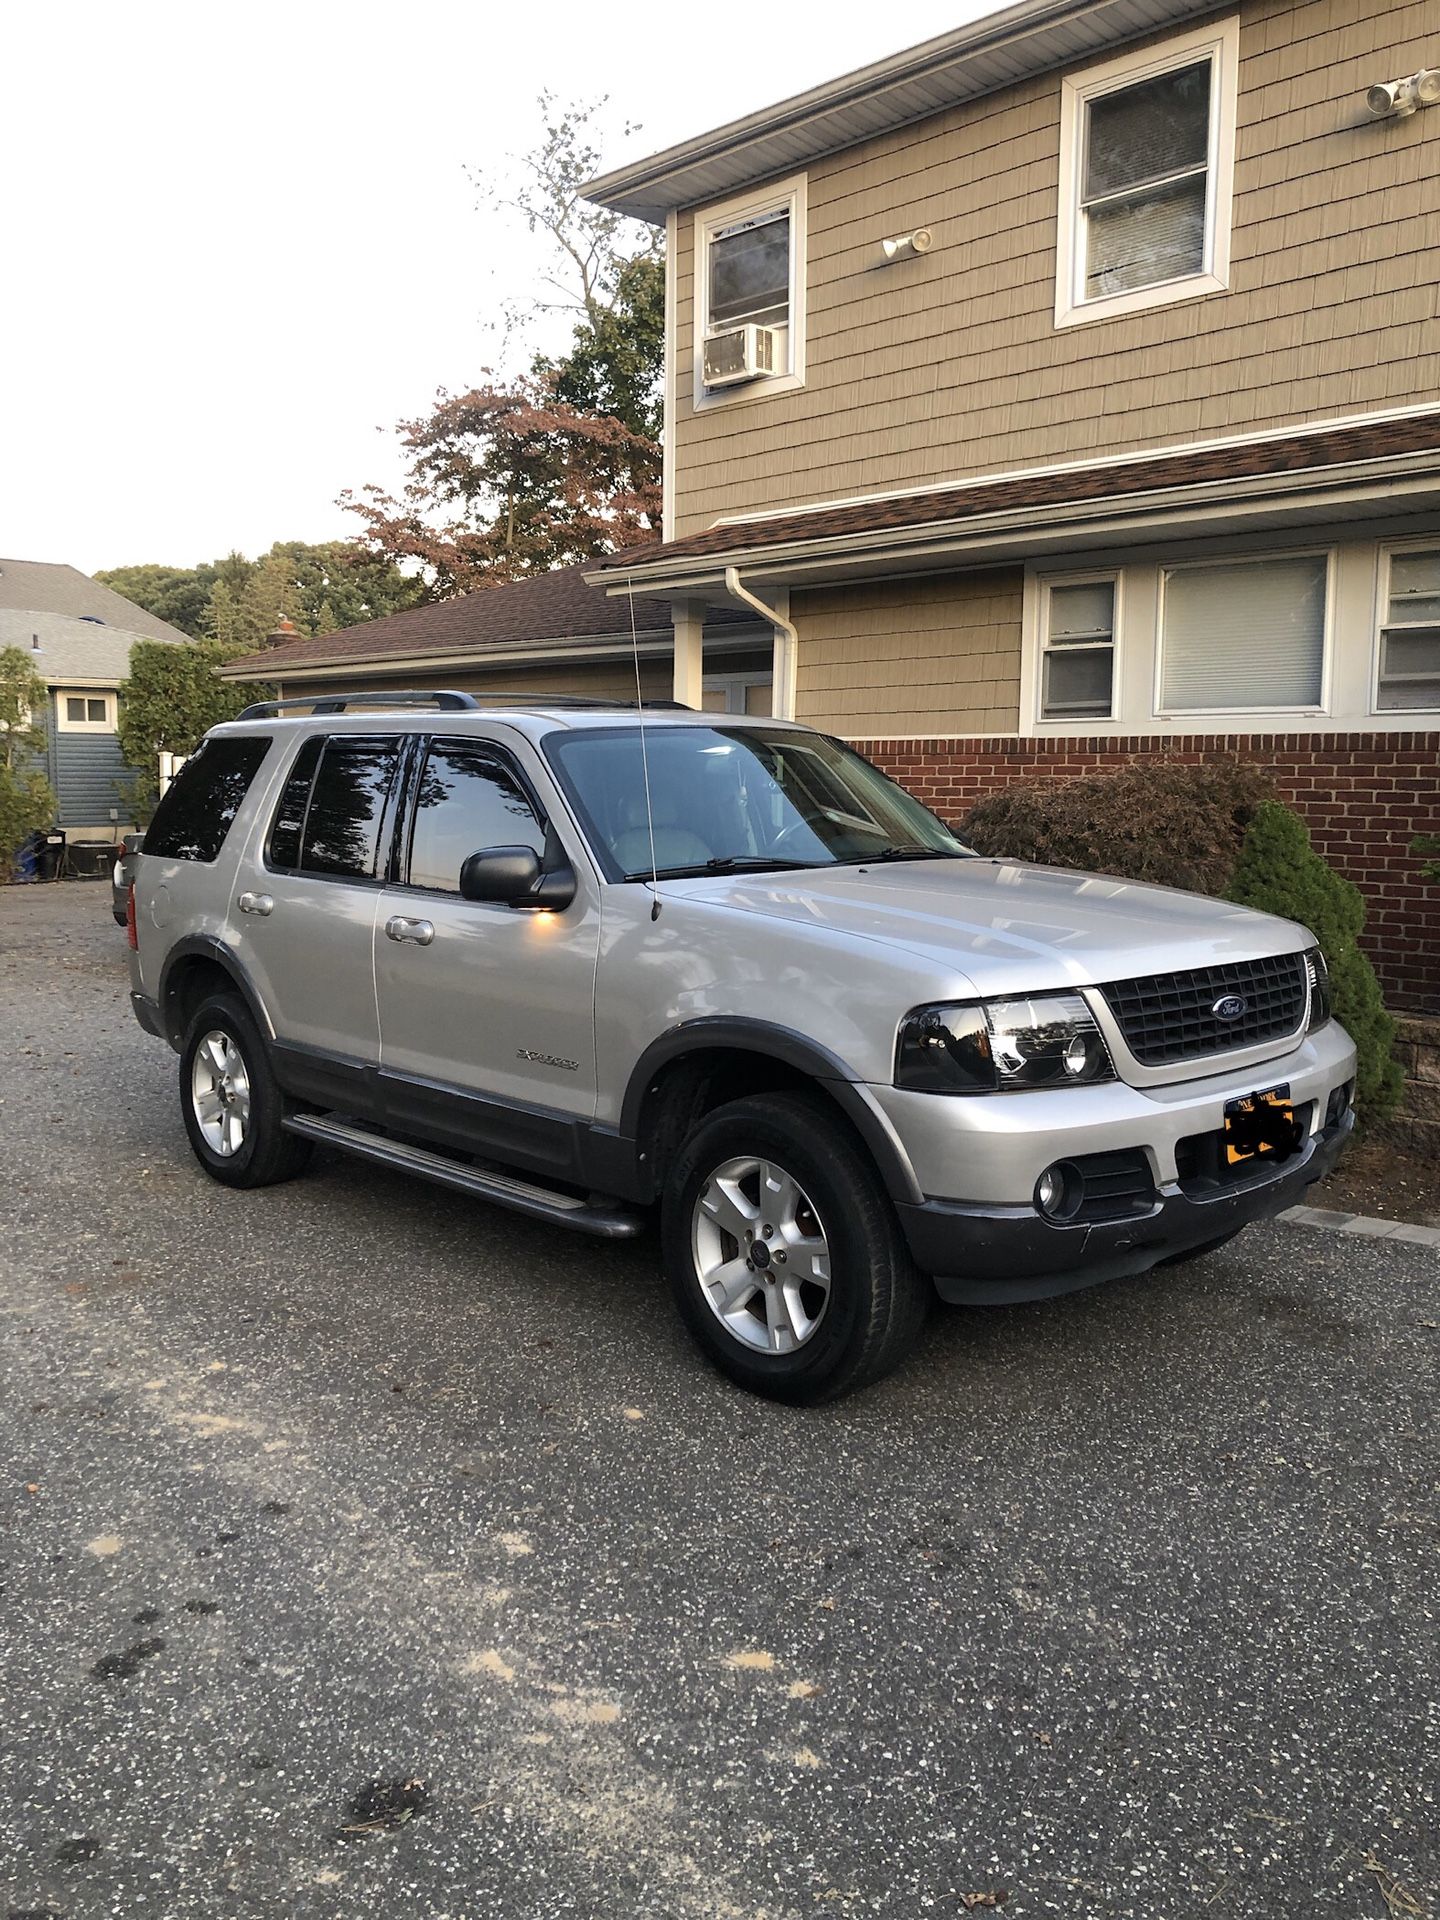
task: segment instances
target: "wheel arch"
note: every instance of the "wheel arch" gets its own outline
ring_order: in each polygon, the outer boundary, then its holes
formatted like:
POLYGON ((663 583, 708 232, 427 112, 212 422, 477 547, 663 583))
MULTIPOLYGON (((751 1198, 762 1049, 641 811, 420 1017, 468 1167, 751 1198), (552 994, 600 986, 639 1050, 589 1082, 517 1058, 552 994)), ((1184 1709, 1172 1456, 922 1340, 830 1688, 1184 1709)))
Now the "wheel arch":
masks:
POLYGON ((805 1035, 780 1025, 736 1016, 714 1016, 680 1024, 650 1044, 632 1071, 623 1102, 620 1133, 634 1144, 637 1172, 651 1193, 659 1193, 670 1156, 697 1119, 716 1106, 748 1094, 806 1087, 820 1093, 845 1119, 872 1160, 892 1201, 912 1204, 924 1198, 907 1154, 889 1119, 863 1082, 858 1081, 837 1056, 805 1035))
POLYGON ((165 959, 159 986, 158 1003, 164 1035, 174 1050, 180 1051, 192 1012, 209 991, 232 989, 239 993, 262 1036, 273 1037, 273 1024, 236 953, 216 936, 190 935, 178 942, 165 959))

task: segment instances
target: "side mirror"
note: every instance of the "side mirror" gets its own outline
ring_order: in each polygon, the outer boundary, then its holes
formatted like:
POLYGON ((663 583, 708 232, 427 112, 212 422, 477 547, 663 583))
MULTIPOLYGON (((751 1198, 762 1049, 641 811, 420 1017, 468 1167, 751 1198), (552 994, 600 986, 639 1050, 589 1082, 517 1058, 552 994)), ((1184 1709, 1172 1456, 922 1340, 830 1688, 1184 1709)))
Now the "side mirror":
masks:
POLYGON ((546 871, 534 850, 524 845, 477 850, 464 861, 459 878, 460 896, 469 901, 504 904, 522 909, 558 911, 569 905, 576 892, 575 876, 567 863, 546 871))

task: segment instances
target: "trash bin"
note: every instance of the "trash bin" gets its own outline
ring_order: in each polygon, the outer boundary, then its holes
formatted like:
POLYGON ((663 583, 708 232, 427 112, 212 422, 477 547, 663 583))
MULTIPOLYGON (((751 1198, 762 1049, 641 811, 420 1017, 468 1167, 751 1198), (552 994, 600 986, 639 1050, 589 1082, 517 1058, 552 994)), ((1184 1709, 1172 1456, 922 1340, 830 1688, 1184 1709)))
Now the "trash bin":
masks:
POLYGON ((66 871, 69 877, 87 879, 101 878, 110 876, 116 855, 115 843, 109 840, 101 841, 84 840, 70 843, 67 850, 66 871))
POLYGON ((38 870, 40 880, 53 881, 59 878, 65 862, 67 836, 64 830, 53 829, 44 833, 38 852, 38 870))

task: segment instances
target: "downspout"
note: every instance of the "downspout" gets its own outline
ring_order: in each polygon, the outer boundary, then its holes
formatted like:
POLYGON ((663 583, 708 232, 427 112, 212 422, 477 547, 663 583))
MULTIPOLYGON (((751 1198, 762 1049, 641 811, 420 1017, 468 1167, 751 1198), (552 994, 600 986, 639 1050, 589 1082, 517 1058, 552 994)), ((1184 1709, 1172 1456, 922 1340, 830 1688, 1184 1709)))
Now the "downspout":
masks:
POLYGON ((742 584, 738 569, 728 564, 724 571, 725 588, 732 598, 759 613, 772 625, 776 635, 772 692, 772 712, 774 717, 793 720, 795 716, 798 645, 798 631, 789 619, 761 600, 742 584))

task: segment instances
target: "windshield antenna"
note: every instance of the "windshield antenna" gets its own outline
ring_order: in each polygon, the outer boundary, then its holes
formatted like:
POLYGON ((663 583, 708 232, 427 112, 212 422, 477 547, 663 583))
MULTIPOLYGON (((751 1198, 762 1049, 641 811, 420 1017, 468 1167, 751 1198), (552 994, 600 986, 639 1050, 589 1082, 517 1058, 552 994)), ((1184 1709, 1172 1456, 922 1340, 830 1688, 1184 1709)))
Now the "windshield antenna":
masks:
POLYGON ((632 637, 632 650, 636 688, 638 720, 641 748, 646 817, 652 878, 652 903, 650 916, 652 923, 659 918, 661 904, 658 888, 658 865, 656 857, 654 823, 646 736, 645 705, 643 694, 632 576, 627 569, 626 582, 632 637))

